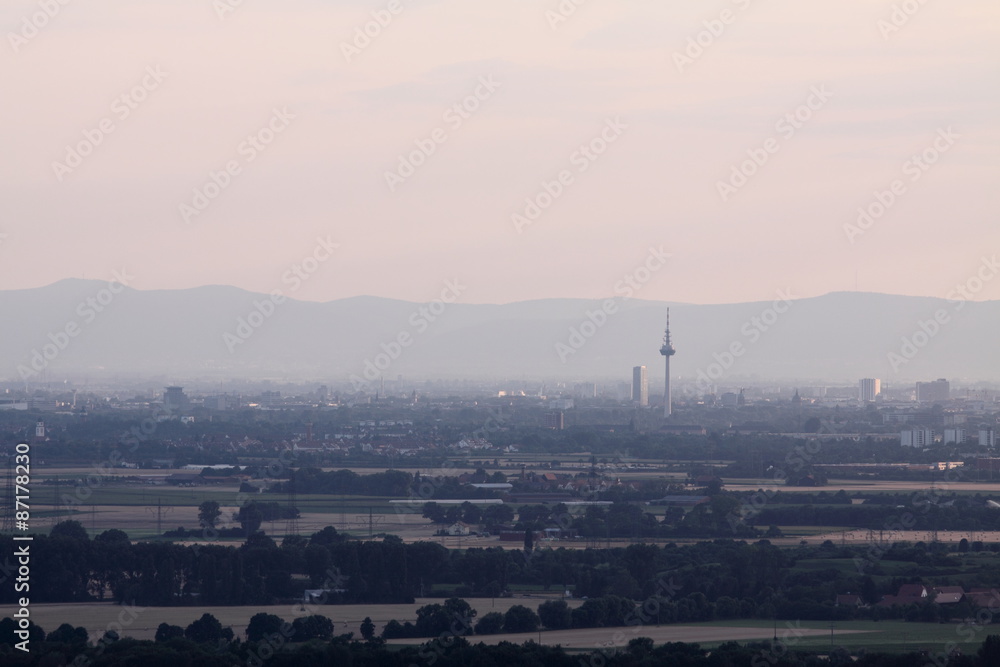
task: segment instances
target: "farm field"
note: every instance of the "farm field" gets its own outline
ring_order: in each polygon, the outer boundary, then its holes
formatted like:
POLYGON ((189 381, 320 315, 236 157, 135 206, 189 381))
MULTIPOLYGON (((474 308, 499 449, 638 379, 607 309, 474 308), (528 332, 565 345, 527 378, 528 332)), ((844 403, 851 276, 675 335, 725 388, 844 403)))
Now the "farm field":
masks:
MULTIPOLYGON (((545 631, 533 633, 501 634, 481 636, 477 635, 469 638, 474 643, 497 644, 504 641, 519 644, 529 641, 551 646, 558 645, 568 649, 589 650, 624 648, 632 638, 649 637, 657 644, 672 642, 696 643, 706 647, 728 641, 753 641, 771 639, 774 632, 773 627, 745 625, 743 621, 731 621, 732 625, 706 624, 664 625, 658 626, 652 625, 574 629, 568 630, 545 631)), ((815 637, 823 636, 829 645, 830 628, 808 628, 802 627, 795 630, 799 637, 815 637)), ((414 639, 388 639, 387 644, 414 645, 414 639)), ((869 631, 858 629, 834 630, 835 636, 869 631)), ((779 638, 782 631, 779 624, 779 638)))
MULTIPOLYGON (((734 620, 678 625, 649 625, 614 628, 596 628, 482 636, 473 636, 470 641, 494 644, 504 641, 520 644, 529 641, 583 651, 624 647, 634 637, 650 637, 655 643, 676 642, 696 643, 708 650, 728 641, 769 641, 776 635, 783 646, 774 652, 779 656, 784 650, 809 649, 820 651, 827 650, 834 648, 845 648, 853 652, 862 649, 872 652, 898 653, 922 650, 931 655, 946 651, 946 646, 953 642, 965 655, 974 654, 985 637, 993 631, 990 627, 963 627, 958 624, 925 624, 898 622, 844 621, 833 623, 832 634, 830 622, 779 621, 776 626, 770 621, 750 620, 734 620)), ((400 645, 414 644, 414 639, 396 639, 387 643, 400 645)))
MULTIPOLYGON (((792 487, 776 484, 773 479, 767 478, 756 480, 748 480, 744 478, 724 478, 724 490, 731 491, 751 492, 761 489, 793 493, 797 492, 812 493, 824 492, 831 494, 843 490, 847 492, 880 492, 901 493, 930 490, 932 485, 925 481, 874 480, 868 481, 829 479, 827 485, 818 487, 792 487)), ((984 492, 1000 493, 1000 480, 993 482, 980 481, 974 482, 940 482, 932 486, 941 492, 971 493, 984 492)))
MULTIPOLYGON (((439 599, 421 598, 412 604, 362 605, 334 605, 303 608, 299 605, 202 607, 134 608, 135 616, 123 612, 126 608, 110 603, 40 604, 32 606, 32 619, 49 632, 63 623, 84 626, 93 638, 118 622, 123 626, 122 634, 139 639, 153 639, 159 623, 185 626, 208 612, 242 636, 251 617, 262 612, 276 615, 288 621, 312 613, 318 613, 334 621, 336 633, 354 632, 358 637, 360 623, 365 616, 371 617, 379 634, 388 620, 413 621, 420 606, 443 601, 439 599)), ((770 621, 742 619, 678 625, 649 625, 614 628, 595 628, 469 637, 471 641, 495 644, 504 641, 519 643, 531 641, 578 650, 588 650, 625 646, 630 639, 641 636, 652 638, 656 643, 680 641, 696 643, 708 649, 727 641, 767 641, 775 635, 775 625, 770 621)), ((973 653, 987 634, 1000 634, 991 627, 893 621, 839 621, 832 624, 833 646, 856 650, 896 652, 923 650, 935 654, 953 642, 967 654, 973 653)), ((788 649, 828 649, 831 645, 831 626, 829 622, 779 621, 776 626, 777 635, 788 649)), ((559 598, 555 594, 508 598, 471 598, 467 600, 480 616, 493 611, 503 613, 516 603, 535 609, 543 600, 559 598)), ((413 639, 395 639, 387 643, 401 645, 423 643, 413 639)), ((572 608, 581 604, 581 600, 567 600, 572 608)), ((13 609, 1 608, 0 613, 12 613, 13 609)))
MULTIPOLYGON (((161 484, 138 484, 107 477, 94 477, 92 468, 64 466, 45 470, 38 478, 60 477, 61 484, 40 483, 35 487, 36 527, 42 530, 62 519, 75 518, 94 535, 112 528, 125 530, 132 539, 156 539, 158 522, 164 531, 182 526, 190 530, 198 530, 197 505, 206 500, 218 502, 223 510, 223 528, 236 525, 227 521, 242 498, 236 485, 184 487, 161 484), (96 480, 93 486, 87 485, 88 474, 96 480)), ((297 522, 298 533, 307 535, 329 526, 357 538, 392 532, 407 542, 432 540, 451 548, 503 546, 517 549, 515 542, 500 542, 497 537, 442 537, 433 535, 440 528, 421 516, 422 500, 412 504, 391 504, 387 497, 343 496, 301 494, 293 501, 302 513, 297 522)), ((819 544, 827 540, 845 544, 868 543, 879 539, 878 532, 839 526, 780 526, 785 536, 770 539, 776 545, 819 544)), ((780 487, 783 493, 835 493, 840 489, 863 492, 909 493, 928 490, 925 481, 854 481, 834 479, 827 486, 814 488, 780 487)), ((615 474, 622 478, 656 477, 680 481, 683 476, 661 462, 636 460, 624 464, 615 474)), ((1000 531, 939 531, 936 538, 944 542, 974 541, 1000 542, 1000 531)), ((501 458, 508 473, 523 464, 540 471, 557 458, 540 455, 514 455, 501 458)), ((949 492, 976 493, 1000 491, 1000 482, 969 482, 936 486, 949 492)), ((725 489, 750 491, 760 488, 775 488, 772 479, 726 479, 725 489)), ((587 454, 558 457, 562 466, 551 470, 568 473, 589 468, 587 454)), ((936 537, 927 531, 903 531, 884 539, 929 542, 936 537)), ((287 531, 287 520, 265 521, 261 528, 279 542, 287 531)), ((574 549, 595 546, 592 541, 582 539, 543 543, 539 545, 574 549)), ((255 500, 286 505, 292 501, 287 494, 254 494, 255 500)), ((170 470, 120 470, 123 475, 139 474, 153 480, 176 471, 170 470)), ((601 546, 629 545, 630 539, 599 540, 601 546)), ((666 507, 650 505, 643 510, 662 517, 666 507)), ((382 467, 351 468, 361 475, 381 471, 382 467)), ((698 539, 654 540, 658 542, 690 543, 698 539)), ((234 538, 218 540, 223 543, 233 543, 234 538)), ((449 468, 448 472, 458 472, 461 468, 449 468)))

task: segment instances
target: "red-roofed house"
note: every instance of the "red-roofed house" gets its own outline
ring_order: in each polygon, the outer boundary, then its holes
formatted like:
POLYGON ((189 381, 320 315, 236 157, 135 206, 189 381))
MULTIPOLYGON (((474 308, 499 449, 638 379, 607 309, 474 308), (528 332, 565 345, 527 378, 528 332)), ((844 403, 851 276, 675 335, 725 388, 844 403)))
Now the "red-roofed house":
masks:
POLYGON ((955 604, 961 601, 965 594, 964 589, 960 586, 944 586, 932 588, 934 596, 933 601, 938 604, 955 604))

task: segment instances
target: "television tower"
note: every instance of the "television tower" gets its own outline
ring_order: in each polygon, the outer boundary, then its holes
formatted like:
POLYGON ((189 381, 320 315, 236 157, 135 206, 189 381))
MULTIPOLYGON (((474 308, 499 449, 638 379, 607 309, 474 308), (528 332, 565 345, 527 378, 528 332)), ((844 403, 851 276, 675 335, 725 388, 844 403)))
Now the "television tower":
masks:
POLYGON ((663 342, 659 352, 665 357, 665 380, 664 417, 667 418, 671 416, 672 412, 672 407, 670 387, 670 357, 674 355, 676 351, 671 343, 669 324, 669 309, 668 307, 666 325, 663 342))

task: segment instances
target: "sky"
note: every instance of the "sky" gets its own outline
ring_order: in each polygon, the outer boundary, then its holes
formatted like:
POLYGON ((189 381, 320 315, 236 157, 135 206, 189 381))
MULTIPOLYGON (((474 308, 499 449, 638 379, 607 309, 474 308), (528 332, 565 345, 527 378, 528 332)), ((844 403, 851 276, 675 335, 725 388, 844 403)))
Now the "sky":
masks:
MULTIPOLYGON (((770 301, 782 290, 799 298, 850 290, 945 297, 998 252, 1000 7, 994 0, 884 1, 720 0, 682 3, 647 0, 564 0, 477 2, 446 0, 168 0, 73 2, 11 0, 0 5, 0 147, 0 290, 39 287, 67 278, 112 279, 117 270, 137 290, 170 289, 222 284, 320 302, 365 294, 426 303, 458 280, 466 303, 502 303, 552 297, 600 298, 615 295, 690 303, 770 301)), ((983 280, 971 299, 1000 299, 1000 281, 983 280)))

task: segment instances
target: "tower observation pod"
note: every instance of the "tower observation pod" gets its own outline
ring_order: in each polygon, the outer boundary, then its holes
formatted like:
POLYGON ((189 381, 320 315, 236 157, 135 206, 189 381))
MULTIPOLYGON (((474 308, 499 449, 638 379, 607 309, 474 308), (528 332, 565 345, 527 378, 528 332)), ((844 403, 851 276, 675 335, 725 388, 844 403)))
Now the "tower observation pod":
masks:
POLYGON ((669 323, 669 309, 668 307, 666 325, 663 342, 659 352, 665 357, 665 383, 664 406, 664 417, 670 417, 672 413, 672 406, 670 386, 670 359, 676 352, 671 342, 669 323))

